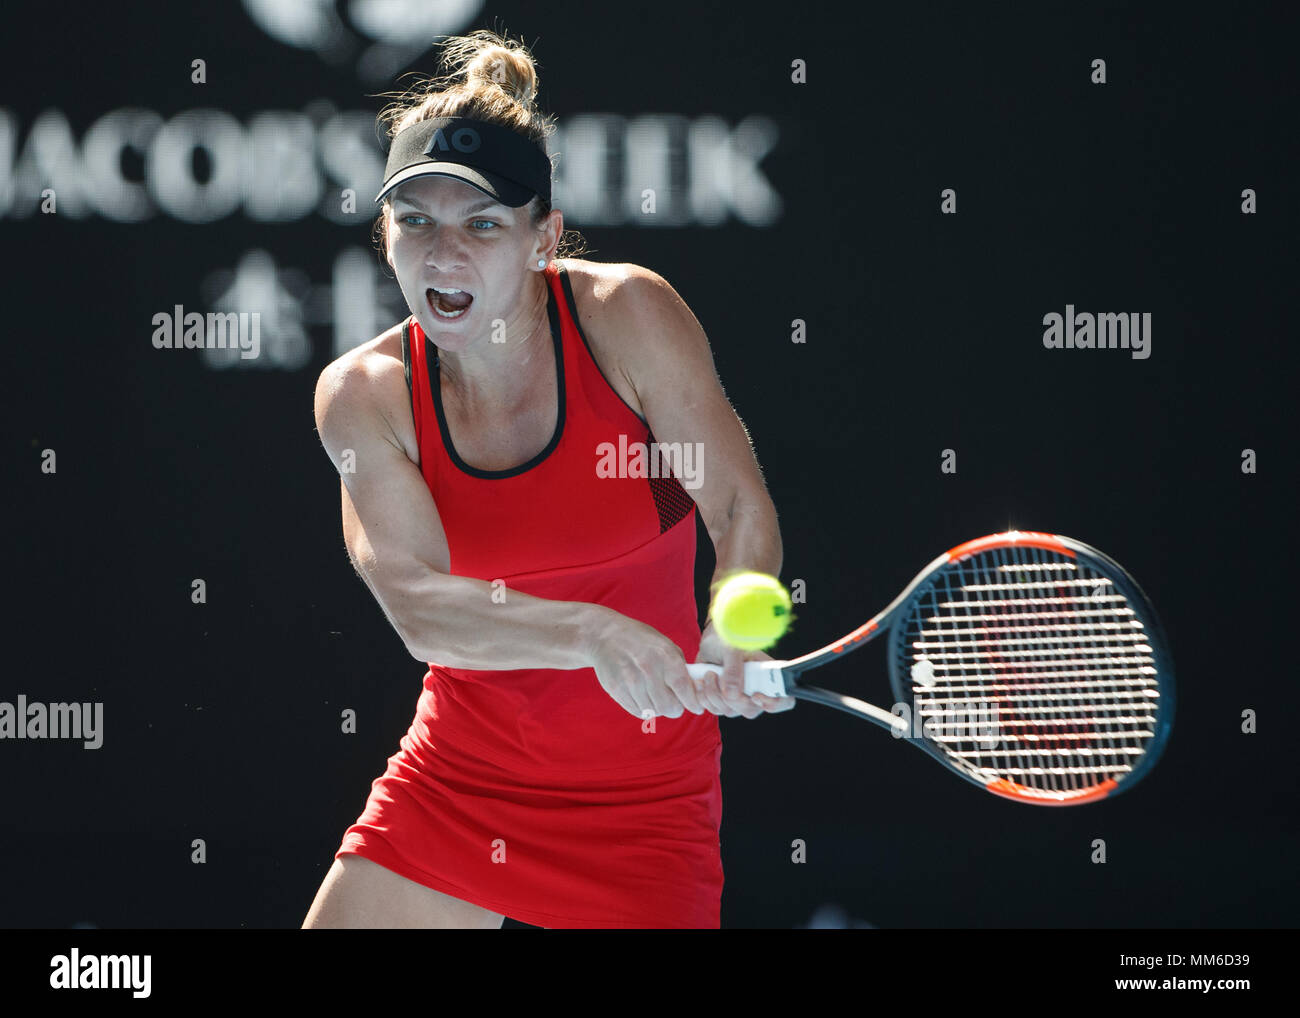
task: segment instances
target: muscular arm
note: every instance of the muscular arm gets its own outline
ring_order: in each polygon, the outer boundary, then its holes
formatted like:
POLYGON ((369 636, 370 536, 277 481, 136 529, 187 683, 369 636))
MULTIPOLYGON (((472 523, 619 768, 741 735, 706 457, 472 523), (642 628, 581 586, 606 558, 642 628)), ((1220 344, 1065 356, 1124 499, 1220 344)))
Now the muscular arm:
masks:
POLYGON ((700 487, 687 490, 695 499, 715 549, 717 559, 714 580, 738 568, 779 575, 783 554, 777 514, 765 484, 747 432, 721 387, 706 335, 692 312, 667 282, 649 270, 629 264, 626 277, 612 297, 620 323, 639 339, 624 346, 621 361, 624 372, 639 397, 648 423, 658 443, 700 443, 703 449, 703 467, 700 487))
MULTIPOLYGON (((777 514, 765 484, 747 432, 721 387, 706 335, 692 312, 671 286, 657 274, 632 264, 610 299, 622 324, 637 341, 623 345, 621 368, 635 390, 657 443, 701 446, 703 468, 696 487, 688 489, 698 505, 716 552, 715 584, 733 570, 747 569, 779 576, 783 552, 777 514)), ((697 685, 703 701, 713 712, 754 717, 758 711, 785 711, 795 706, 793 698, 755 695, 749 703, 743 695, 743 661, 771 657, 763 652, 744 652, 724 644, 710 621, 702 634, 697 661, 723 666, 697 685)))
POLYGON ((493 603, 489 582, 449 575, 449 550, 436 506, 417 466, 407 457, 381 406, 403 406, 407 396, 400 363, 371 354, 369 358, 345 357, 327 367, 316 384, 315 417, 321 440, 340 474, 344 538, 350 559, 411 654, 420 661, 467 669, 582 668, 591 664, 591 651, 618 613, 594 604, 546 600, 512 591, 506 603, 493 603))

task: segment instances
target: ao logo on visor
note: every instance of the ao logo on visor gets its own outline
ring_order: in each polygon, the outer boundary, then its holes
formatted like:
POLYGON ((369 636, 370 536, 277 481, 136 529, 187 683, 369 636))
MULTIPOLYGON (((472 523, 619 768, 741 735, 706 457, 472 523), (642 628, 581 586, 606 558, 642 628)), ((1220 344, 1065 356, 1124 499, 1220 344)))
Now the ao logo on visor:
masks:
POLYGON ((475 129, 465 127, 455 130, 450 136, 450 142, 441 127, 435 131, 423 152, 426 155, 432 155, 436 151, 445 152, 452 148, 459 152, 467 154, 476 151, 481 145, 481 139, 479 134, 475 129))

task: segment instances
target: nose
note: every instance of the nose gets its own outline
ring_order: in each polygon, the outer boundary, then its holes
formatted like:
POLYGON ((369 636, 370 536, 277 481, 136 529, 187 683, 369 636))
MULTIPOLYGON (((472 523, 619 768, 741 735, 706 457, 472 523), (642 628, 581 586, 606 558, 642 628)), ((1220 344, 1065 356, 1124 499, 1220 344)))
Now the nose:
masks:
POLYGON ((439 271, 453 270, 463 266, 465 262, 464 256, 465 250, 463 240, 452 226, 436 226, 429 230, 429 241, 426 252, 425 261, 427 267, 439 271))

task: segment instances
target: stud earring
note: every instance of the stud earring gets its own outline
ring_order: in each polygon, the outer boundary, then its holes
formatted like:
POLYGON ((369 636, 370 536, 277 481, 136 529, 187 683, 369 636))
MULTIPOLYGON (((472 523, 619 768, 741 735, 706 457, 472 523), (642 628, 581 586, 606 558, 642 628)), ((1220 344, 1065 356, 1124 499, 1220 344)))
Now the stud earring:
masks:
POLYGON ((542 258, 538 258, 537 267, 541 269, 545 268, 547 263, 546 259, 542 258))

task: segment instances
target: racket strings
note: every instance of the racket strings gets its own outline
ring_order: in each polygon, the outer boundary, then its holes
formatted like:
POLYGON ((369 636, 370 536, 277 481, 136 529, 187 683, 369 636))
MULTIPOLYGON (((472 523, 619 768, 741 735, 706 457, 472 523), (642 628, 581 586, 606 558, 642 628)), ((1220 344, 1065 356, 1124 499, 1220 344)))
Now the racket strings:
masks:
POLYGON ((983 782, 1011 781, 1022 793, 1057 799, 1083 793, 1129 773, 1155 736, 1159 706, 1156 660, 1139 617, 1112 579, 1092 563, 1046 549, 1019 545, 981 552, 940 571, 927 593, 918 600, 907 623, 904 667, 913 674, 913 707, 927 736, 957 767, 983 782))

